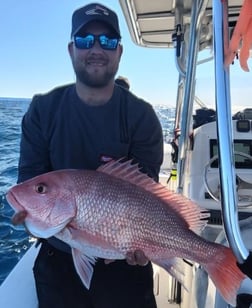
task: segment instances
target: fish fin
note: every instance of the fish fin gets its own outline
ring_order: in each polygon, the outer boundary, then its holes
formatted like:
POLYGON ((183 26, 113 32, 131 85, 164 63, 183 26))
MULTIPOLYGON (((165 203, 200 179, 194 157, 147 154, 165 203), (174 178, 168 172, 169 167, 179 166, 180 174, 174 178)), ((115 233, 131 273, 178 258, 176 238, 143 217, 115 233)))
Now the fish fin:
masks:
POLYGON ((204 265, 206 271, 218 290, 225 300, 227 302, 233 306, 236 306, 236 300, 237 292, 239 288, 242 281, 246 276, 241 272, 236 263, 236 259, 231 249, 224 246, 220 246, 219 252, 212 260, 212 261, 204 265))
POLYGON ((79 250, 72 248, 72 254, 75 267, 76 270, 85 287, 88 289, 90 288, 91 281, 93 274, 93 265, 95 264, 96 260, 97 259, 93 256, 84 255, 84 254, 79 251, 79 250))
POLYGON ((178 215, 182 216, 187 223, 188 224, 188 228, 196 232, 200 232, 205 226, 207 222, 205 219, 209 217, 209 213, 205 209, 201 209, 198 205, 191 201, 187 198, 183 196, 170 191, 164 186, 156 182, 148 176, 139 170, 138 164, 131 164, 133 160, 129 160, 125 162, 122 162, 122 158, 116 161, 113 160, 100 167, 96 170, 129 182, 153 194, 157 197, 161 199, 170 209, 172 208, 178 215))
POLYGON ((159 259, 152 260, 152 262, 166 270, 169 274, 173 277, 188 291, 183 281, 184 279, 184 272, 180 269, 183 268, 184 264, 182 260, 178 258, 172 258, 167 260, 159 259))

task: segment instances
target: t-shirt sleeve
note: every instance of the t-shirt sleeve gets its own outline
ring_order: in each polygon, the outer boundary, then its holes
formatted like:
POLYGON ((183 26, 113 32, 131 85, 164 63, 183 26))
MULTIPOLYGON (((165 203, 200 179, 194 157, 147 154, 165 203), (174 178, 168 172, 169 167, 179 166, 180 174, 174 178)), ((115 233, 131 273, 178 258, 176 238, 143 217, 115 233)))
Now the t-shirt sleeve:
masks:
POLYGON ((18 183, 26 180, 40 174, 50 171, 49 148, 45 137, 43 131, 43 119, 42 119, 39 111, 41 102, 40 100, 40 96, 35 96, 32 101, 30 105, 28 110, 24 116, 22 120, 22 126, 20 148, 20 153, 18 169, 18 183))
POLYGON ((161 125, 155 112, 151 105, 145 103, 145 108, 138 114, 138 118, 135 122, 135 126, 132 131, 132 139, 131 150, 130 156, 137 160, 142 168, 142 171, 146 173, 156 181, 158 181, 158 177, 160 169, 163 159, 163 138, 161 125))

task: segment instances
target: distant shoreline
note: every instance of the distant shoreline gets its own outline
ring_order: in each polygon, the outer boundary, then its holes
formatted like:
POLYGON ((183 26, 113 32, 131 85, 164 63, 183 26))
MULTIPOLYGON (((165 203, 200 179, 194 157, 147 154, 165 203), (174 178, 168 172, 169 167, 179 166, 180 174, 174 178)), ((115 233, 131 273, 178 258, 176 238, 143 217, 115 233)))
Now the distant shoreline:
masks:
POLYGON ((0 101, 13 101, 11 102, 15 101, 13 102, 20 101, 27 101, 27 102, 31 101, 31 98, 19 98, 5 97, 0 97, 0 101))

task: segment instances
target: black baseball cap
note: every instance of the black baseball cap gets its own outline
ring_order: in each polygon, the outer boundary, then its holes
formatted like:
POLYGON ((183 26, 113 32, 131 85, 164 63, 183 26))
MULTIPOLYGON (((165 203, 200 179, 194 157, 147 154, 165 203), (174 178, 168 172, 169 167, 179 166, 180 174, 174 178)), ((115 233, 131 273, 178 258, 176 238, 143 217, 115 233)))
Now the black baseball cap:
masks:
POLYGON ((118 18, 115 12, 106 7, 105 6, 98 3, 91 3, 74 11, 74 12, 72 16, 72 26, 71 37, 72 37, 76 34, 86 25, 90 22, 93 21, 100 21, 105 23, 111 27, 113 31, 117 34, 119 38, 121 38, 119 26, 118 18))

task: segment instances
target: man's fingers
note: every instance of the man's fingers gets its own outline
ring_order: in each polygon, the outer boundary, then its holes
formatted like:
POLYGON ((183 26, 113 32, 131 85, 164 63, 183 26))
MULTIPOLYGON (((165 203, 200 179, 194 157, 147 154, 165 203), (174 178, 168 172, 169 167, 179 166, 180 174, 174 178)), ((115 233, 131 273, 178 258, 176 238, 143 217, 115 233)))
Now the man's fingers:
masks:
MULTIPOLYGON (((142 250, 137 250, 133 251, 128 251, 126 254, 126 260, 129 265, 138 265, 143 266, 147 265, 149 261, 142 250)), ((109 264, 115 261, 116 260, 110 259, 105 259, 104 262, 105 264, 109 264)))
POLYGON ((136 261, 137 264, 143 266, 147 265, 147 264, 149 261, 142 250, 136 250, 134 253, 136 261))
POLYGON ((127 252, 126 257, 127 263, 131 265, 137 265, 146 266, 149 261, 142 250, 136 250, 133 252, 127 252))
POLYGON ((126 253, 126 260, 129 265, 135 265, 137 264, 136 261, 135 257, 134 252, 130 251, 126 253))

